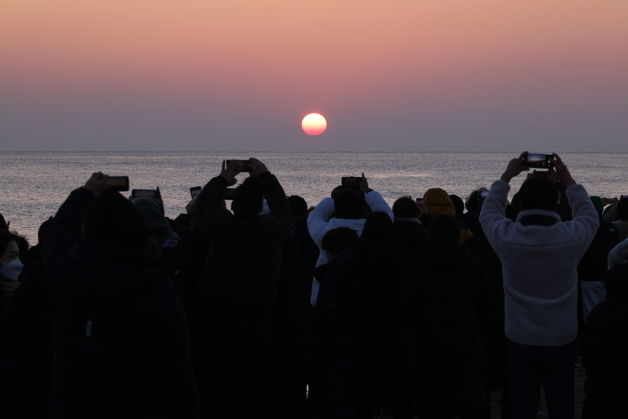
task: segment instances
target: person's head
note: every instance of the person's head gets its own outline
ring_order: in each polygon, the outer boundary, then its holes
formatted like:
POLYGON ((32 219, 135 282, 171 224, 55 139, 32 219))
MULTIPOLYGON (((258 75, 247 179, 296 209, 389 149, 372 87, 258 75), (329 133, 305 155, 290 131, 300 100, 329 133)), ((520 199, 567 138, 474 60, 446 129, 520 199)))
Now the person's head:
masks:
POLYGON ((143 222, 137 210, 133 204, 119 193, 115 191, 108 190, 95 197, 88 209, 85 224, 83 230, 83 235, 86 239, 120 248, 142 251, 146 244, 146 236, 144 231, 143 222))
POLYGON ((417 204, 411 197, 405 196, 400 198, 395 201, 392 208, 394 216, 397 218, 417 218, 421 215, 417 204))
POLYGON ((438 188, 430 188, 425 193, 423 197, 423 205, 427 212, 433 215, 446 214, 454 217, 456 213, 455 207, 453 202, 445 190, 438 188))
POLYGON ((231 209, 236 217, 255 217, 259 215, 263 207, 263 190, 258 178, 248 177, 243 183, 236 188, 235 195, 231 205, 231 209))
POLYGON ((322 247, 332 258, 343 251, 352 247, 358 242, 359 238, 358 234, 354 230, 347 227, 340 227, 329 230, 322 239, 322 247))
POLYGON ((38 235, 38 243, 42 243, 45 235, 52 222, 53 218, 54 217, 50 217, 40 225, 37 235, 38 235))
POLYGON ((553 211, 557 211, 559 200, 559 192, 556 186, 551 180, 546 177, 528 177, 523 183, 518 192, 519 202, 521 210, 539 209, 553 211))
POLYGON ((454 218, 445 214, 440 214, 432 217, 428 230, 428 240, 434 245, 456 245, 460 239, 460 230, 454 218))
POLYGON ((142 219, 145 230, 149 232, 156 230, 160 230, 169 228, 169 223, 165 217, 163 205, 158 199, 152 198, 135 198, 130 200, 137 210, 142 219))
POLYGON ((339 188, 334 191, 332 197, 334 201, 335 213, 335 218, 354 219, 362 218, 363 210, 363 196, 358 190, 351 188, 339 188))
POLYGON ((617 206, 617 220, 621 220, 628 221, 628 197, 624 197, 618 201, 617 206))
POLYGON ((464 210, 465 207, 464 202, 460 197, 454 194, 449 195, 449 196, 454 206, 455 212, 455 216, 458 218, 462 217, 464 210))
POLYGON ((15 235, 5 230, 0 230, 0 264, 6 264, 20 257, 20 251, 17 240, 15 235))
POLYGON ((288 200, 291 210, 292 216, 295 217, 306 215, 308 211, 307 203, 303 197, 297 195, 293 195, 288 198, 288 200))
POLYGON ((473 191, 469 196, 465 204, 467 211, 472 212, 478 212, 481 207, 482 203, 484 199, 482 196, 483 191, 487 190, 484 188, 480 188, 473 191))

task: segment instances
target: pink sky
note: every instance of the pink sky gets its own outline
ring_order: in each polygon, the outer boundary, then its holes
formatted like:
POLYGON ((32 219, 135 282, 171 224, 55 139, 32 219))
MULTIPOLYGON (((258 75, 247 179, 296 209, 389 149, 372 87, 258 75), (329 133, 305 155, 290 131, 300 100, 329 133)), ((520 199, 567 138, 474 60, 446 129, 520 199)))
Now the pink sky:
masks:
POLYGON ((208 1, 112 0, 99 2, 4 0, 0 20, 0 124, 6 128, 0 135, 0 148, 9 149, 169 149, 174 136, 180 149, 323 150, 518 150, 523 140, 531 146, 550 146, 552 150, 628 150, 628 2, 624 0, 570 1, 437 0, 373 2, 355 1, 208 1), (329 130, 315 142, 300 131, 300 116, 316 110, 328 117, 329 130))

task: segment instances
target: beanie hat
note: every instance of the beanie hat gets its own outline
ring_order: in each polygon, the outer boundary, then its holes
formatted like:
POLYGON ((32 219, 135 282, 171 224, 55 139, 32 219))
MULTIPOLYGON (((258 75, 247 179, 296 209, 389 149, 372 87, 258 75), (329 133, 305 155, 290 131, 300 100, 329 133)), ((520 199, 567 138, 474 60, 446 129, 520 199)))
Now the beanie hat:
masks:
POLYGON ((430 188, 424 194, 422 203, 428 212, 433 215, 446 214, 454 217, 456 213, 453 202, 445 190, 438 188, 430 188))
POLYGON ((603 201, 601 197, 597 196, 591 196, 590 198, 597 212, 601 215, 604 207, 603 201))

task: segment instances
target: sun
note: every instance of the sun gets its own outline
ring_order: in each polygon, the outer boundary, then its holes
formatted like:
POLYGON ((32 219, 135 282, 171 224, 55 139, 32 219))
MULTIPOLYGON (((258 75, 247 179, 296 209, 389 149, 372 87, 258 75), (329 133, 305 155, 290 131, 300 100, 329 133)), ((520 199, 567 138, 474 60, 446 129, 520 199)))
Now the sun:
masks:
POLYGON ((313 135, 319 135, 325 132, 327 126, 327 122, 324 116, 319 113, 308 113, 302 120, 301 125, 303 130, 306 134, 313 135))

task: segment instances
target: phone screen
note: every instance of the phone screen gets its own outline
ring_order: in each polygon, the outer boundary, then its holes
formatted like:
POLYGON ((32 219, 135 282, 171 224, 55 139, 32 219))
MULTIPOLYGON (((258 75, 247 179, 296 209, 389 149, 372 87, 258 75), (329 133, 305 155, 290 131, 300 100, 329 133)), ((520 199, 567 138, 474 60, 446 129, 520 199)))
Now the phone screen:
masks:
POLYGON ((113 190, 120 191, 129 191, 129 178, 126 176, 107 176, 106 180, 108 188, 113 190))
POLYGON ((133 189, 132 192, 131 196, 134 198, 155 198, 158 196, 156 190, 148 189, 133 189))

